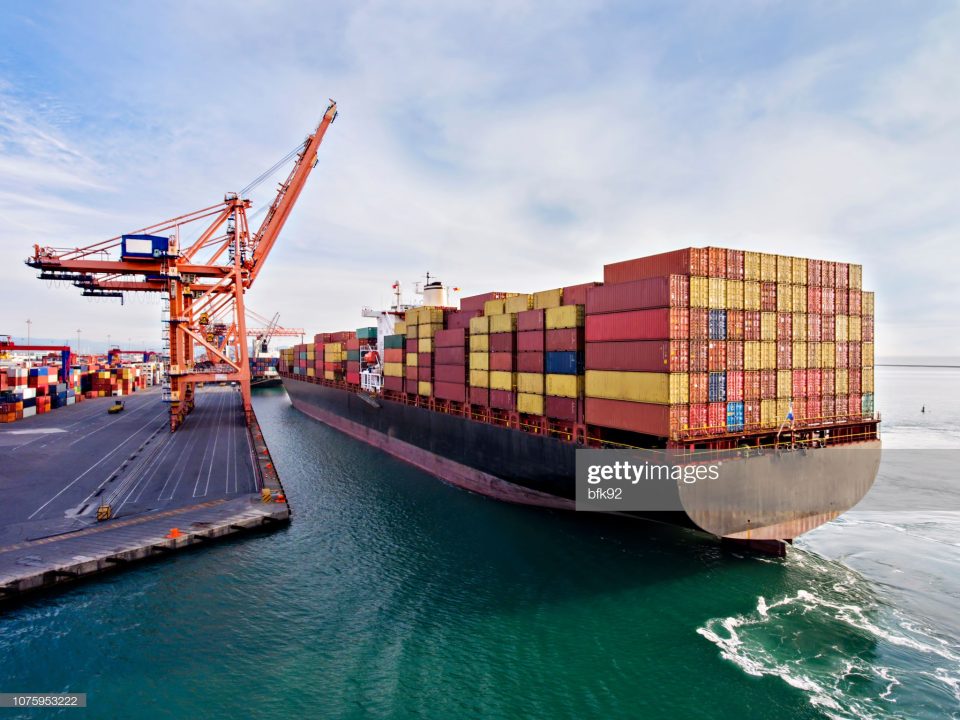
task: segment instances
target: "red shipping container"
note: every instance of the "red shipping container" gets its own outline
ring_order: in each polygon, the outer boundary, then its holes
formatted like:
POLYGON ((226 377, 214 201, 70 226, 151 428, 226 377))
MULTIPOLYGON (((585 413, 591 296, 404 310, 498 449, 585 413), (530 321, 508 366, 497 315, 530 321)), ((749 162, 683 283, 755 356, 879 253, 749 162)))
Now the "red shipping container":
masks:
POLYGON ((847 419, 849 415, 848 408, 848 396, 845 394, 835 396, 835 408, 834 412, 835 416, 838 421, 843 421, 847 419))
POLYGON ((516 355, 517 372, 534 373, 543 373, 545 366, 544 353, 536 352, 523 352, 516 355))
POLYGON ((466 402, 466 385, 447 382, 435 381, 433 384, 433 395, 438 398, 462 403, 466 402))
POLYGON ((727 340, 744 340, 744 311, 740 310, 727 310, 727 340))
POLYGON ((825 315, 830 315, 835 314, 835 303, 836 289, 832 287, 825 287, 822 288, 821 305, 821 313, 825 315))
POLYGON ((579 404, 577 399, 551 396, 546 396, 545 401, 545 413, 546 417, 571 422, 579 422, 579 404))
POLYGON ((478 295, 461 298, 460 303, 460 309, 467 312, 478 311, 482 312, 484 308, 484 303, 489 300, 501 299, 511 294, 503 291, 494 291, 478 295))
POLYGON ((822 341, 822 316, 818 313, 811 313, 807 315, 807 338, 808 342, 818 342, 822 341))
POLYGON ((324 361, 324 371, 338 371, 343 369, 342 363, 338 362, 334 362, 324 361))
POLYGON ((724 371, 726 368, 726 342, 721 340, 710 340, 708 352, 708 370, 714 372, 724 371))
POLYGON ((822 422, 823 416, 821 396, 812 394, 807 396, 806 403, 807 405, 806 410, 807 416, 806 418, 808 423, 815 424, 822 422))
POLYGON ((848 307, 849 295, 847 289, 836 289, 834 297, 835 309, 835 314, 840 315, 848 315, 848 307))
POLYGON ((821 315, 821 338, 823 342, 835 342, 835 315, 821 315))
POLYGON ((822 285, 825 287, 830 287, 832 288, 836 286, 836 263, 829 261, 822 261, 822 285))
POLYGON ((691 308, 689 311, 689 333, 691 339, 704 340, 709 339, 709 311, 705 308, 691 308))
POLYGON ((353 372, 360 373, 360 361, 347 361, 346 365, 346 369, 348 373, 353 372))
POLYGON ((858 342, 850 342, 848 345, 848 366, 851 368, 860 368, 862 365, 862 345, 858 342))
POLYGON ((726 346, 726 361, 727 369, 737 371, 744 369, 744 345, 742 341, 734 341, 728 340, 726 346))
POLYGON ((346 348, 349 352, 349 350, 360 350, 360 340, 354 337, 346 340, 346 348))
POLYGON ((777 307, 777 283, 768 281, 760 283, 761 293, 761 311, 776 311, 777 307))
POLYGON ((707 276, 708 272, 708 252, 702 248, 686 248, 656 255, 604 265, 604 283, 621 283, 651 277, 664 276, 673 274, 707 276))
POLYGON ((707 430, 709 434, 726 433, 727 407, 726 402, 716 402, 708 404, 708 428, 707 430))
POLYGON ((760 311, 743 311, 744 325, 743 339, 747 341, 759 341, 761 337, 761 316, 760 311))
POLYGON ((418 353, 418 365, 421 367, 432 367, 432 353, 418 353))
POLYGON ((691 340, 689 343, 689 359, 688 364, 690 372, 706 372, 709 368, 709 341, 705 340, 691 340))
POLYGON ((467 375, 467 369, 461 365, 437 365, 434 369, 434 378, 437 382, 465 384, 467 375))
POLYGON ((592 288, 601 286, 603 283, 595 282, 564 287, 562 294, 562 305, 585 305, 588 291, 592 288))
POLYGON ((836 422, 836 415, 835 396, 831 395, 823 395, 821 399, 821 417, 824 422, 836 422))
POLYGON ((851 366, 848 376, 848 388, 851 395, 855 394, 859 395, 861 391, 862 372, 859 366, 855 367, 851 366))
POLYGON ((833 396, 835 392, 835 371, 832 369, 823 369, 821 372, 821 395, 825 397, 828 396, 833 396))
POLYGON ((541 309, 534 309, 521 312, 517 314, 517 327, 518 331, 543 331, 545 324, 545 311, 541 309))
POLYGON ((849 286, 849 264, 844 262, 835 262, 835 287, 841 289, 847 289, 849 286))
POLYGON ((642 309, 672 307, 689 307, 689 276, 672 275, 663 277, 652 277, 635 281, 601 286, 588 290, 585 310, 586 314, 597 314, 642 309))
POLYGON ((744 279, 744 251, 727 249, 727 271, 726 276, 731 279, 740 280, 744 279))
POLYGON ((688 310, 684 308, 665 308, 586 316, 586 329, 585 338, 587 342, 658 339, 686 339, 688 335, 688 310))
POLYGON ((660 437, 679 437, 688 421, 686 405, 662 405, 593 398, 586 398, 585 403, 585 424, 620 429, 660 437))
POLYGON ((453 329, 439 330, 434 333, 434 348, 449 347, 463 347, 466 343, 466 331, 462 328, 453 329))
POLYGON ((354 385, 360 385, 360 376, 359 372, 348 371, 346 374, 346 383, 354 385))
POLYGON ((777 368, 783 370, 790 369, 792 366, 792 343, 789 341, 777 341, 777 368))
POLYGON ((690 434, 695 436, 707 434, 708 420, 708 407, 707 403, 689 404, 688 416, 689 428, 690 434))
POLYGON ((447 365, 462 365, 466 364, 466 351, 464 347, 445 347, 443 348, 437 348, 434 354, 434 362, 438 365, 442 364, 447 365))
POLYGON ((490 407, 505 410, 514 410, 516 407, 516 394, 510 391, 490 389, 490 407))
POLYGON ((792 402, 792 406, 795 423, 799 425, 807 424, 808 420, 807 409, 807 398, 795 398, 792 402))
POLYGON ((407 366, 405 370, 405 377, 408 382, 414 382, 418 381, 418 368, 413 366, 407 366))
POLYGON ((751 371, 744 371, 744 401, 758 401, 761 395, 760 390, 760 371, 755 370, 751 371))
POLYGON ((423 382, 431 382, 433 379, 433 369, 430 367, 417 367, 417 380, 423 382))
POLYGON ((385 376, 383 379, 383 385, 384 389, 396 392, 404 392, 404 378, 392 376, 385 376))
POLYGON ((819 369, 807 369, 807 396, 810 397, 819 396, 821 393, 822 371, 819 369))
POLYGON ((708 269, 708 276, 723 278, 727 277, 727 262, 728 260, 726 248, 707 247, 708 269))
POLYGON ((810 285, 807 289, 807 313, 821 313, 822 309, 822 301, 823 289, 819 286, 810 285))
POLYGON ((849 365, 849 342, 836 342, 836 357, 835 359, 837 368, 847 368, 849 365))
POLYGON ((743 371, 728 371, 726 374, 726 398, 728 402, 736 402, 744 400, 744 375, 743 371))
POLYGON ((418 381, 407 378, 405 382, 405 392, 410 395, 417 395, 419 387, 418 381))
POLYGON ((515 335, 511 332, 506 332, 502 333, 493 333, 489 335, 489 346, 490 352, 506 352, 513 353, 515 350, 515 335))
POLYGON ((565 329, 559 329, 547 330, 545 334, 545 349, 549 352, 561 351, 568 352, 574 352, 582 350, 584 345, 582 328, 569 328, 565 329))
POLYGON ((489 367, 491 371, 514 371, 514 362, 515 354, 507 352, 491 352, 489 355, 489 367))
POLYGON ((853 418, 859 418, 862 414, 862 398, 861 394, 851 392, 848 396, 848 415, 853 418))
POLYGON ((862 342, 874 342, 874 316, 862 316, 861 320, 862 324, 862 342))
POLYGON ((808 377, 806 370, 792 370, 792 396, 794 399, 806 397, 808 393, 807 382, 808 377))
POLYGON ((445 314, 445 326, 449 329, 469 329, 469 320, 482 315, 482 306, 479 310, 452 312, 445 314))
POLYGON ((656 341, 629 341, 605 343, 589 343, 585 345, 585 368, 589 370, 664 372, 686 372, 689 368, 688 344, 684 341, 654 340, 656 341))
POLYGON ((710 375, 706 372, 691 372, 689 375, 689 385, 688 389, 689 395, 689 401, 692 405, 700 403, 704 404, 708 402, 709 392, 708 384, 710 375))
POLYGON ((772 370, 760 370, 760 399, 777 399, 776 371, 772 370))
POLYGON ((384 361, 391 363, 403 363, 405 360, 404 356, 405 354, 404 350, 399 348, 386 348, 384 351, 384 361))
POLYGON ((793 335, 792 326, 792 313, 786 312, 779 312, 777 315, 777 339, 789 341, 792 340, 793 335))
POLYGON ((518 331, 517 338, 517 350, 519 353, 530 352, 544 352, 544 333, 542 330, 518 331))
POLYGON ((808 286, 818 286, 822 285, 822 265, 821 261, 811 259, 807 261, 807 282, 808 286))
POLYGON ((487 407, 489 406, 489 391, 487 388, 473 387, 469 387, 468 395, 470 404, 487 407))
POLYGON ((406 352, 411 353, 417 353, 419 345, 418 344, 418 339, 414 338, 405 340, 405 344, 406 352))
POLYGON ((850 289, 848 292, 848 311, 850 315, 857 316, 861 314, 862 306, 862 298, 861 291, 857 289, 850 289))
POLYGON ((745 401, 744 408, 744 422, 746 431, 753 431, 759 429, 761 417, 760 408, 760 404, 758 400, 745 401))

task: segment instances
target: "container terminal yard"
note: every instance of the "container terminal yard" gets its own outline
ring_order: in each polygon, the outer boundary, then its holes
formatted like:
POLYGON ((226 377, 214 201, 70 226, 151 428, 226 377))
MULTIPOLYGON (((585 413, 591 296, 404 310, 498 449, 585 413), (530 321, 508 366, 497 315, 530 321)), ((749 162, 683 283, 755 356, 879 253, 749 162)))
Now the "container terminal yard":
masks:
POLYGON ((0 602, 248 529, 282 525, 290 519, 290 509, 251 405, 251 384, 278 384, 276 361, 263 354, 272 338, 302 336, 304 330, 280 327, 277 314, 268 319, 245 307, 244 294, 256 279, 315 165, 323 136, 337 114, 332 100, 314 132, 246 190, 268 179, 280 166, 294 162, 258 229, 248 223, 249 200, 231 191, 219 203, 88 246, 67 249, 36 245, 25 263, 38 271, 38 279, 71 283, 87 297, 122 298, 125 293, 158 293, 162 299, 162 347, 157 353, 128 351, 113 348, 103 357, 75 357, 69 347, 17 345, 7 336, 0 338, 3 368, 0 374, 0 490, 5 496, 0 523, 0 602))

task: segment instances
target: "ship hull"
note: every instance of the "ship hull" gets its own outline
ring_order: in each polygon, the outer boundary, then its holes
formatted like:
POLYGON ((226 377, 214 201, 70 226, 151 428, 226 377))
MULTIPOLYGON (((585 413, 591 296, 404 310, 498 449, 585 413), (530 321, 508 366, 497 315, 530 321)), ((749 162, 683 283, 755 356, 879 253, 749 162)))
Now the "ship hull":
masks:
MULTIPOLYGON (((335 387, 283 377, 283 383, 294 407, 304 414, 420 468, 453 485, 503 501, 570 510, 575 510, 575 456, 577 445, 554 438, 456 416, 335 387)), ((809 455, 820 459, 810 463, 808 453, 786 453, 738 460, 734 493, 716 494, 716 488, 692 485, 680 488, 680 503, 686 512, 630 513, 642 517, 698 529, 722 538, 744 542, 763 550, 766 542, 786 541, 829 521, 856 504, 871 487, 879 464, 879 441, 856 444, 859 455, 827 454, 827 450, 813 450, 809 455)))

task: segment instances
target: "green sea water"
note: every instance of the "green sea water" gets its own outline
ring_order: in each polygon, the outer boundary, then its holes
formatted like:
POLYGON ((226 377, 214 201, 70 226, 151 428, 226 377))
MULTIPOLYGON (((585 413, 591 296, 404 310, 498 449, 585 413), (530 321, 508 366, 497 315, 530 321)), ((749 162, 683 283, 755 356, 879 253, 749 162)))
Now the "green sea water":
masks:
MULTIPOLYGON (((960 715, 960 633, 939 615, 925 614, 922 593, 908 602, 909 584, 898 589, 824 556, 841 543, 842 524, 817 537, 817 551, 797 549, 784 561, 736 555, 691 532, 623 519, 506 505, 458 490, 302 416, 279 390, 257 394, 255 407, 296 514, 289 529, 235 541, 141 567, 0 613, 0 692, 86 692, 89 708, 60 711, 65 718, 771 718, 874 717, 941 718, 960 715)), ((0 710, 0 717, 52 717, 51 712, 0 710)))

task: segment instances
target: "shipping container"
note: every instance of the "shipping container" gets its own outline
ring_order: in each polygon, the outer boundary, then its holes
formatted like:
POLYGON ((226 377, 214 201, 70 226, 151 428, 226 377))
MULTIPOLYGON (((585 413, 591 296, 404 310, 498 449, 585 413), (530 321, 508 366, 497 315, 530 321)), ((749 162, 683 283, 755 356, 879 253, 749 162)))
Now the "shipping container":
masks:
POLYGON ((695 340, 705 340, 710 338, 710 315, 711 311, 705 308, 691 308, 689 311, 689 338, 695 340))
POLYGON ((675 307, 687 307, 690 303, 690 278, 679 275, 648 278, 642 280, 598 287, 588 290, 585 311, 588 315, 641 309, 675 307))
MULTIPOLYGON (((629 341, 602 343, 588 343, 585 347, 585 368, 595 370, 665 372, 685 372, 689 370, 689 345, 683 341, 653 340, 651 341, 629 341)), ((706 345, 704 345, 704 364, 706 361, 706 345)))
POLYGON ((533 294, 533 308, 540 310, 554 307, 558 307, 563 304, 562 300, 563 292, 562 288, 542 291, 533 294))
POLYGON ((565 329, 547 330, 545 334, 545 347, 546 351, 578 351, 583 349, 584 343, 583 328, 567 328, 565 329))
POLYGON ((521 331, 517 333, 517 352, 521 353, 526 352, 543 352, 545 347, 544 342, 544 333, 541 329, 531 331, 521 331))
POLYGON ((517 370, 520 372, 528 372, 543 373, 545 370, 545 354, 541 352, 524 352, 518 354, 516 359, 517 363, 517 370))
POLYGON ((521 332, 536 331, 542 332, 545 327, 545 313, 543 309, 535 309, 519 313, 517 316, 517 330, 521 332))
POLYGON ((546 373, 567 374, 575 375, 583 371, 582 360, 583 356, 575 352, 546 352, 545 357, 546 373))
POLYGON ((521 413, 530 414, 541 416, 544 415, 544 396, 540 394, 531 394, 518 392, 517 397, 517 411, 521 413))
POLYGON ((546 374, 546 394, 550 396, 555 396, 573 398, 577 398, 583 395, 583 376, 558 374, 546 374))
POLYGON ((689 360, 688 362, 690 371, 697 372, 706 372, 709 368, 709 348, 710 342, 706 340, 691 340, 689 343, 689 360))
POLYGON ((686 339, 688 335, 688 313, 687 309, 673 308, 632 311, 621 313, 587 316, 585 338, 587 342, 660 339, 686 339))
POLYGON ((604 266, 604 283, 609 284, 626 282, 651 277, 671 275, 685 275, 708 276, 708 260, 706 248, 687 248, 656 255, 610 264, 604 266))
POLYGON ((571 422, 576 422, 579 420, 580 402, 577 398, 570 398, 555 396, 545 396, 545 414, 549 418, 571 422))
POLYGON ((545 311, 545 326, 547 330, 571 328, 580 327, 584 325, 584 306, 580 305, 567 305, 556 308, 550 308, 545 311))
POLYGON ((590 370, 585 373, 584 393, 586 397, 595 397, 636 402, 667 404, 686 404, 688 400, 689 381, 686 373, 656 373, 596 371, 590 370))
POLYGON ((711 277, 722 278, 727 278, 727 269, 728 253, 725 248, 707 247, 708 269, 707 275, 711 277))
POLYGON ((587 424, 620 429, 659 437, 678 438, 686 434, 689 423, 686 405, 663 405, 621 401, 597 398, 586 398, 585 403, 585 420, 587 424))

